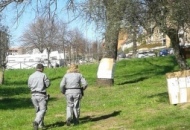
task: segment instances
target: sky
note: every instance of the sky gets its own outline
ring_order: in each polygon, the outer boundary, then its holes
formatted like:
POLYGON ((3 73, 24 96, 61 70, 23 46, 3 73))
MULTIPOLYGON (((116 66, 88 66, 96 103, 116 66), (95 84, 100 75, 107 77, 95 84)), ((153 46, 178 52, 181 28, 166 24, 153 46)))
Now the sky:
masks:
MULTIPOLYGON (((3 16, 3 25, 8 26, 10 31, 11 37, 12 35, 11 42, 11 46, 18 47, 21 45, 19 38, 22 34, 28 27, 28 25, 32 23, 34 20, 35 16, 34 11, 31 10, 31 8, 27 8, 27 10, 25 10, 23 15, 17 20, 14 20, 14 19, 16 16, 15 12, 13 12, 13 8, 14 4, 10 5, 3 11, 6 12, 3 16)), ((91 24, 90 26, 86 24, 79 19, 71 22, 68 21, 70 21, 73 19, 67 15, 66 10, 64 15, 62 11, 62 13, 59 13, 59 17, 62 18, 64 17, 64 21, 69 23, 69 30, 72 29, 77 28, 83 33, 84 37, 92 41, 94 41, 98 39, 98 35, 96 30, 95 32, 95 25, 91 24)), ((63 6, 59 6, 61 7, 58 7, 59 12, 61 11, 62 7, 63 6)), ((59 4, 57 5, 62 5, 63 4, 59 4)), ((32 0, 34 1, 36 0, 32 0)))

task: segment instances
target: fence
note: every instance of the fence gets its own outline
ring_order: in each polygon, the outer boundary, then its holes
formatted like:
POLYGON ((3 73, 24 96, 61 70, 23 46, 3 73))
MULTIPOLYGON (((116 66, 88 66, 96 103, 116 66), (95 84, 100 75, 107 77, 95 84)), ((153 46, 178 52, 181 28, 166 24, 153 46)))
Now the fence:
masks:
POLYGON ((39 62, 26 61, 24 62, 8 62, 6 65, 6 69, 28 69, 35 68, 38 63, 41 63, 39 62))

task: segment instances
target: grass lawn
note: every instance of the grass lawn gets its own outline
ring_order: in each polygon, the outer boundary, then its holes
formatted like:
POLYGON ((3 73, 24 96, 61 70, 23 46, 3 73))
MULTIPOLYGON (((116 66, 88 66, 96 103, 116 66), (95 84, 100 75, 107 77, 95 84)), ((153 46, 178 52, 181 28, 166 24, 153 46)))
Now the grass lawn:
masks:
MULTIPOLYGON (((167 88, 166 73, 179 70, 175 58, 171 56, 161 57, 139 59, 122 60, 117 62, 115 67, 114 86, 110 87, 96 86, 96 77, 98 66, 98 64, 83 65, 79 66, 81 72, 87 80, 89 84, 81 103, 81 108, 80 125, 67 127, 65 123, 66 113, 66 104, 65 97, 60 93, 59 86, 62 77, 65 73, 67 68, 63 68, 45 69, 45 72, 51 81, 51 85, 48 89, 48 92, 51 96, 48 106, 48 110, 45 117, 45 124, 48 130, 124 130, 186 130, 190 129, 190 107, 189 103, 173 105, 170 105, 167 88)), ((31 94, 27 86, 27 80, 29 75, 35 71, 31 69, 29 70, 5 70, 5 84, 0 86, 0 130, 32 130, 32 123, 35 116, 35 111, 30 99, 31 94)))

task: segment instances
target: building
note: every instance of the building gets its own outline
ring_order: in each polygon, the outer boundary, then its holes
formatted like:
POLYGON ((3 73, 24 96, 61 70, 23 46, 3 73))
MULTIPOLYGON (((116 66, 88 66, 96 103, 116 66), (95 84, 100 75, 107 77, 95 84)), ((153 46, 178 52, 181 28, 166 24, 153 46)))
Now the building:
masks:
POLYGON ((13 48, 9 48, 8 55, 14 55, 23 54, 23 49, 19 47, 11 47, 13 48))
MULTIPOLYGON (((160 31, 161 30, 157 27, 158 28, 155 28, 153 33, 152 34, 148 36, 146 30, 142 29, 141 34, 141 35, 145 35, 144 36, 143 38, 146 44, 154 44, 158 43, 161 45, 159 46, 170 47, 171 42, 169 37, 160 31)), ((128 48, 134 47, 133 46, 133 41, 129 39, 128 34, 126 33, 121 32, 119 36, 118 45, 118 49, 121 48, 122 50, 123 51, 128 48)), ((143 43, 137 42, 137 46, 139 46, 143 43)), ((139 36, 138 34, 137 36, 139 36)))
MULTIPOLYGON (((21 54, 17 54, 15 52, 12 56, 12 54, 7 56, 6 60, 7 64, 6 65, 6 69, 26 69, 35 68, 38 63, 42 63, 44 66, 48 66, 48 64, 52 67, 56 67, 65 65, 64 64, 64 54, 62 53, 58 53, 58 51, 54 51, 50 52, 49 60, 49 64, 48 61, 48 54, 46 50, 45 49, 43 53, 21 54)), ((32 51, 35 52, 37 51, 32 51)))

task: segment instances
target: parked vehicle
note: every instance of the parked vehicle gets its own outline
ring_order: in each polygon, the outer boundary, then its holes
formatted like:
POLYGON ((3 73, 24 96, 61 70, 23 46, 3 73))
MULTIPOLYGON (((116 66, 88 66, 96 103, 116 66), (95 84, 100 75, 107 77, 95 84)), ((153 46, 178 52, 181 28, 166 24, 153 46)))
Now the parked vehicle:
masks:
POLYGON ((126 54, 124 53, 120 53, 122 54, 118 54, 118 58, 126 58, 126 54))
POLYGON ((137 54, 137 58, 142 58, 151 57, 155 57, 156 56, 154 52, 138 52, 137 54))
POLYGON ((165 56, 169 54, 169 50, 167 49, 161 49, 159 52, 159 56, 165 56))
POLYGON ((126 54, 126 58, 132 58, 133 54, 134 53, 130 52, 126 54))
POLYGON ((168 48, 168 53, 171 55, 175 54, 174 53, 174 49, 172 48, 168 48))

